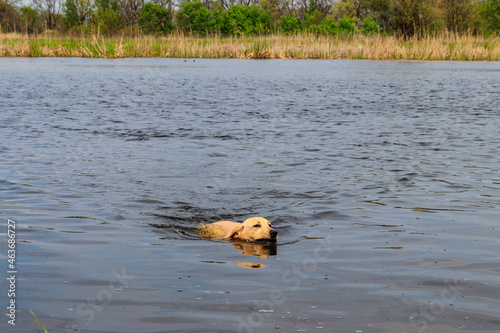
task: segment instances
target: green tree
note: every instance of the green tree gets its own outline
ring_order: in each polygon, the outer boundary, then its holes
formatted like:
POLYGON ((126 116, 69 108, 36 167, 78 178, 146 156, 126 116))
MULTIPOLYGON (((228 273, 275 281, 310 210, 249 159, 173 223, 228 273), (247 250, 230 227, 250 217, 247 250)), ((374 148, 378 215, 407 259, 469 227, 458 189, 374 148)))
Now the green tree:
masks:
POLYGON ((68 29, 80 25, 78 12, 77 7, 75 0, 66 0, 62 7, 63 17, 63 23, 65 28, 68 29))
POLYGON ((170 10, 157 4, 152 3, 148 1, 142 8, 139 12, 138 23, 142 30, 146 33, 153 34, 164 33, 172 31, 174 27, 171 20, 171 14, 170 10))
POLYGON ((121 9, 121 13, 123 21, 126 26, 133 26, 137 24, 138 14, 144 3, 144 0, 117 0, 121 9))
POLYGON ((118 1, 119 0, 95 0, 95 5, 98 9, 102 8, 103 9, 109 9, 115 11, 121 11, 121 7, 118 1))
POLYGON ((338 26, 336 22, 332 19, 328 17, 327 17, 318 25, 316 25, 312 26, 312 31, 318 33, 318 34, 329 35, 333 36, 337 34, 338 34, 338 26))
POLYGON ((445 20, 448 30, 461 33, 459 32, 476 31, 479 17, 479 10, 480 8, 477 0, 443 0, 444 6, 444 14, 445 20))
MULTIPOLYGON (((439 7, 439 3, 446 0, 340 0, 332 7, 332 16, 335 20, 339 20, 344 17, 352 18, 353 22, 360 26, 365 32, 369 29, 376 29, 377 24, 381 30, 392 31, 399 35, 406 37, 422 32, 428 28, 429 24, 433 23, 438 17, 439 7), (365 25, 362 22, 369 16, 372 22, 368 20, 365 25)), ((466 0, 469 1, 478 1, 476 0, 466 0)))
POLYGON ((206 33, 209 21, 211 16, 209 11, 203 7, 202 1, 184 1, 180 7, 177 13, 177 22, 179 27, 186 31, 190 32, 201 31, 202 33, 206 33))
POLYGON ((315 26, 320 25, 323 20, 326 17, 323 13, 316 9, 315 8, 312 12, 308 12, 304 14, 304 18, 303 27, 305 28, 309 28, 315 26))
POLYGON ((249 16, 249 8, 245 6, 237 5, 233 5, 228 11, 228 16, 226 24, 226 32, 231 35, 249 35, 253 34, 253 25, 249 16))
POLYGON ((294 34, 298 32, 299 32, 300 28, 301 28, 300 23, 296 17, 292 14, 287 14, 289 15, 282 16, 280 24, 280 29, 282 33, 287 34, 294 34))
POLYGON ((95 4, 97 8, 97 10, 93 19, 93 23, 101 34, 110 36, 116 33, 121 30, 124 26, 124 22, 122 14, 121 8, 117 0, 95 0, 95 4))
POLYGON ((231 35, 245 35, 249 36, 257 34, 266 33, 271 32, 273 25, 273 23, 268 13, 261 8, 256 6, 246 7, 248 6, 234 5, 229 10, 227 13, 226 27, 225 32, 231 35))
POLYGON ((406 38, 410 37, 423 31, 426 26, 433 20, 433 12, 431 4, 431 0, 391 0, 387 9, 389 13, 386 15, 388 20, 387 25, 391 27, 394 32, 401 35, 406 38))
POLYGON ((316 9, 316 4, 315 0, 309 0, 309 2, 307 6, 305 8, 305 13, 308 14, 312 14, 316 9))
POLYGON ((337 1, 333 6, 331 11, 331 15, 334 21, 335 20, 339 20, 345 17, 355 18, 356 17, 357 9, 357 4, 358 3, 353 0, 344 0, 340 1, 337 1))
POLYGON ((485 0, 479 10, 482 20, 482 27, 486 35, 490 35, 493 33, 500 33, 500 0, 485 0))
POLYGON ((392 19, 392 9, 394 0, 359 0, 360 3, 358 12, 364 16, 359 19, 364 21, 365 17, 370 17, 377 24, 381 26, 381 28, 390 29, 390 23, 392 19))
POLYGON ((223 11, 220 5, 210 10, 204 7, 200 0, 194 1, 184 1, 177 12, 177 21, 179 28, 187 32, 191 32, 196 33, 202 36, 206 35, 208 33, 216 33, 220 32, 224 29, 227 12, 223 11))
POLYGON ((281 14, 279 9, 278 7, 279 3, 278 1, 280 0, 260 0, 259 2, 259 6, 267 13, 273 22, 276 27, 279 23, 281 18, 281 14))
POLYGON ((341 18, 343 19, 338 20, 337 24, 338 26, 338 31, 342 33, 352 34, 353 33, 356 31, 356 25, 353 20, 352 18, 346 17, 341 18))
POLYGON ((38 11, 35 9, 29 6, 24 6, 20 7, 20 10, 22 18, 25 27, 24 29, 26 33, 36 33, 37 31, 39 19, 38 11))
POLYGON ((35 7, 38 11, 44 23, 44 28, 49 29, 54 29, 60 26, 62 16, 60 13, 60 0, 32 0, 35 7))
POLYGON ((249 16, 253 31, 252 35, 253 34, 262 34, 272 32, 274 24, 269 14, 263 9, 256 5, 254 5, 249 8, 249 16))
POLYGON ((11 32, 16 31, 22 27, 22 22, 20 16, 15 7, 11 4, 4 0, 0 0, 0 31, 6 31, 11 32))
POLYGON ((66 0, 63 5, 62 9, 63 15, 63 23, 66 29, 79 26, 84 26, 88 24, 93 15, 95 9, 92 0, 66 0))
POLYGON ((375 22, 373 20, 371 16, 367 16, 363 21, 361 30, 360 31, 364 34, 372 34, 379 33, 381 30, 380 26, 375 22))

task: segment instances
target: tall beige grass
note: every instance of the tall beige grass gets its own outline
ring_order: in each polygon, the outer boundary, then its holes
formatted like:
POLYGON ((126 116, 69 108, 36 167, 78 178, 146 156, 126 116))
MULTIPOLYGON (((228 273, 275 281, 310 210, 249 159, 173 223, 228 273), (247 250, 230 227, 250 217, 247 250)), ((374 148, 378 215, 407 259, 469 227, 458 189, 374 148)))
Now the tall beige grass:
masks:
POLYGON ((128 57, 222 58, 250 58, 271 59, 275 58, 314 59, 366 59, 389 60, 409 59, 414 60, 479 60, 500 61, 500 38, 445 33, 433 36, 417 37, 406 40, 393 36, 379 35, 368 36, 359 34, 333 37, 304 34, 290 36, 278 35, 251 37, 232 37, 212 36, 203 38, 178 34, 162 37, 141 36, 105 38, 101 36, 77 37, 42 34, 38 36, 28 36, 16 33, 0 33, 0 57, 78 57, 101 58, 128 57))

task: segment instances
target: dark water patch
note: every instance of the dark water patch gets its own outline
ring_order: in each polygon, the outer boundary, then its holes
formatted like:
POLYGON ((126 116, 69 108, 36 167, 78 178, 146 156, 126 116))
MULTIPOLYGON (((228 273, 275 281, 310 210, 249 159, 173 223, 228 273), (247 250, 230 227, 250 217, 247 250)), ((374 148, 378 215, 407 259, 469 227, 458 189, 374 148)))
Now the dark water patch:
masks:
POLYGON ((202 237, 196 233, 195 229, 199 228, 199 223, 193 223, 192 226, 186 226, 185 224, 181 225, 175 224, 156 224, 152 223, 151 226, 157 229, 158 233, 164 234, 164 238, 163 236, 162 239, 167 239, 171 238, 176 239, 199 239, 202 237))
MULTIPOLYGON (((321 220, 326 222, 330 221, 334 221, 343 220, 349 219, 349 216, 341 213, 337 211, 329 210, 325 210, 325 207, 320 207, 316 208, 320 211, 314 213, 312 216, 315 219, 321 220), (321 210, 319 209, 324 208, 321 210)), ((314 210, 315 210, 315 206, 310 207, 314 210)))
MULTIPOLYGON (((84 240, 66 240, 68 241, 64 241, 63 243, 75 245, 92 245, 90 246, 99 245, 108 244, 108 242, 102 241, 84 240)), ((77 232, 68 232, 71 233, 79 233, 77 232)))

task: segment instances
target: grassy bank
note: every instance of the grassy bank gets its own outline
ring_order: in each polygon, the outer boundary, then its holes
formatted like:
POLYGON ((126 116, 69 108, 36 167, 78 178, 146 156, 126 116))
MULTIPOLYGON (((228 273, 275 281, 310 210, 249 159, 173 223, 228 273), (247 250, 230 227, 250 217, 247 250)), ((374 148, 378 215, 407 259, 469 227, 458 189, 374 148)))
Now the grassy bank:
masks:
POLYGON ((226 37, 214 36, 206 38, 200 38, 181 35, 174 35, 158 38, 147 36, 109 38, 93 36, 87 37, 52 36, 45 34, 37 36, 28 36, 16 33, 0 33, 0 57, 79 57, 102 58, 125 57, 165 57, 188 58, 261 58, 269 59, 278 58, 317 59, 366 59, 389 60, 403 59, 420 60, 481 60, 500 61, 500 38, 450 34, 446 34, 403 40, 393 36, 375 35, 370 36, 358 34, 340 37, 315 36, 306 34, 291 36, 278 35, 255 37, 226 37))

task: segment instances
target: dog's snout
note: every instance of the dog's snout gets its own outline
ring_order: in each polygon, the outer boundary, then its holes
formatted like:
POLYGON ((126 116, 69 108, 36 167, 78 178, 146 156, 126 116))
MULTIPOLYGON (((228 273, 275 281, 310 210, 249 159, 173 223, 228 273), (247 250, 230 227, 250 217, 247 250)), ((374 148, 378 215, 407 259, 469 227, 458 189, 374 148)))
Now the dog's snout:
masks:
POLYGON ((275 237, 279 234, 278 233, 277 231, 273 229, 273 230, 270 231, 270 235, 273 237, 275 237))

